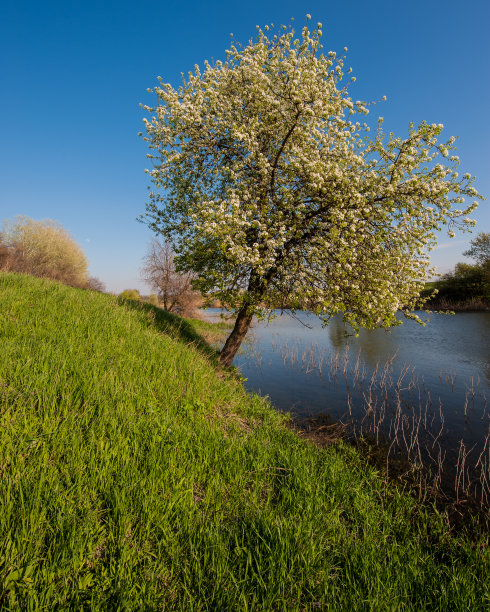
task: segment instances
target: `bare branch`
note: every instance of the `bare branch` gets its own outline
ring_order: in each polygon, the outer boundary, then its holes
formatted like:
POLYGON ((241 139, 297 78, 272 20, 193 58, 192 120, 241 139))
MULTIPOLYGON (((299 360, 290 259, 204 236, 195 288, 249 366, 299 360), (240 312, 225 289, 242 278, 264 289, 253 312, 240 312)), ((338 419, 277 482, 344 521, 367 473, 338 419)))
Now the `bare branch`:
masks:
POLYGON ((192 273, 181 274, 176 271, 174 263, 174 255, 171 245, 167 242, 154 238, 149 245, 148 251, 143 260, 142 277, 155 290, 164 309, 173 312, 178 312, 187 314, 198 306, 201 300, 200 294, 192 289, 192 273))

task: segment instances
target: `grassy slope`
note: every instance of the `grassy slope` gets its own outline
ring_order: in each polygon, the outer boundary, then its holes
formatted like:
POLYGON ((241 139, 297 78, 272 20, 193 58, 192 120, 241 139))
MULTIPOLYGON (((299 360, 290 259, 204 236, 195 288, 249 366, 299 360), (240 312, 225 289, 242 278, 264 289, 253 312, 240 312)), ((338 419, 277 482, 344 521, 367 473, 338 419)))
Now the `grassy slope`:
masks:
POLYGON ((38 279, 0 273, 0 602, 4 609, 49 609, 308 610, 327 603, 334 609, 475 610, 487 607, 488 557, 483 548, 446 533, 442 519, 417 508, 412 500, 389 487, 348 448, 319 449, 297 438, 263 399, 246 394, 236 380, 217 371, 212 354, 196 337, 191 347, 192 328, 150 307, 120 305, 110 296, 74 289, 38 279))

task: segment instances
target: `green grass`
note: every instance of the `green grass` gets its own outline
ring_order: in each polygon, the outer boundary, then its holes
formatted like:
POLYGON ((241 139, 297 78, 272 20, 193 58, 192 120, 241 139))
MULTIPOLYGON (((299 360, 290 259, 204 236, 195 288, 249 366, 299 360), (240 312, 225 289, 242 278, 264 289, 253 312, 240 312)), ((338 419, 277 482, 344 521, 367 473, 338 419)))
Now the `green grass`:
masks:
POLYGON ((448 532, 443 519, 388 484, 350 448, 341 446, 320 449, 297 437, 263 399, 245 393, 237 379, 217 368, 215 352, 200 338, 192 324, 154 308, 33 278, 0 273, 0 608, 18 610, 318 610, 488 610, 488 556, 483 539, 476 543, 448 532))

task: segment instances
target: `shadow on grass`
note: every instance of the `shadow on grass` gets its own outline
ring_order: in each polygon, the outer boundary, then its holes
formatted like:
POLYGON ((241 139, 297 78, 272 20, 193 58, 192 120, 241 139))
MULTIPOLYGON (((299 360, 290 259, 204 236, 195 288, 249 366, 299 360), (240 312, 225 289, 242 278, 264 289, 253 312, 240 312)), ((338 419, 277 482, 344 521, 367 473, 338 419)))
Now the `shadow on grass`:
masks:
POLYGON ((150 324, 160 332, 164 333, 186 344, 191 344, 196 348, 216 365, 218 364, 219 351, 213 348, 194 328, 191 323, 179 316, 147 303, 129 299, 122 298, 118 298, 118 303, 123 305, 130 309, 145 313, 150 324))

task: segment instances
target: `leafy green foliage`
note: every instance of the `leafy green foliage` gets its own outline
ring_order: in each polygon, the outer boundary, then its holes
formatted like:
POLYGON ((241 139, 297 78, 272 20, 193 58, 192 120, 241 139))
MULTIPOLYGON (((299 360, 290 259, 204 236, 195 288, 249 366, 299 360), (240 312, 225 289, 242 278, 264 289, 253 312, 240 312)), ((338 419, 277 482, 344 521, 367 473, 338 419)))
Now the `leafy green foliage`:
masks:
POLYGON ((437 289, 436 301, 442 300, 456 304, 464 301, 481 300, 487 303, 490 299, 490 234, 479 233, 477 237, 471 241, 471 248, 462 254, 476 260, 477 264, 457 263, 453 271, 443 275, 439 281, 431 283, 431 292, 426 285, 425 295, 431 295, 433 289, 437 289))
POLYGON ((139 291, 135 289, 127 289, 125 290, 119 294, 119 297, 123 299, 134 300, 141 300, 141 297, 139 291))
POLYGON ((437 285, 439 291, 438 296, 454 300, 458 300, 472 298, 490 298, 490 280, 489 275, 490 267, 487 265, 474 265, 463 263, 457 263, 453 271, 445 274, 437 285))
POLYGON ((476 260, 478 265, 482 266, 490 261, 490 233, 480 232, 475 239, 471 241, 471 248, 464 252, 463 255, 471 258, 476 260))

